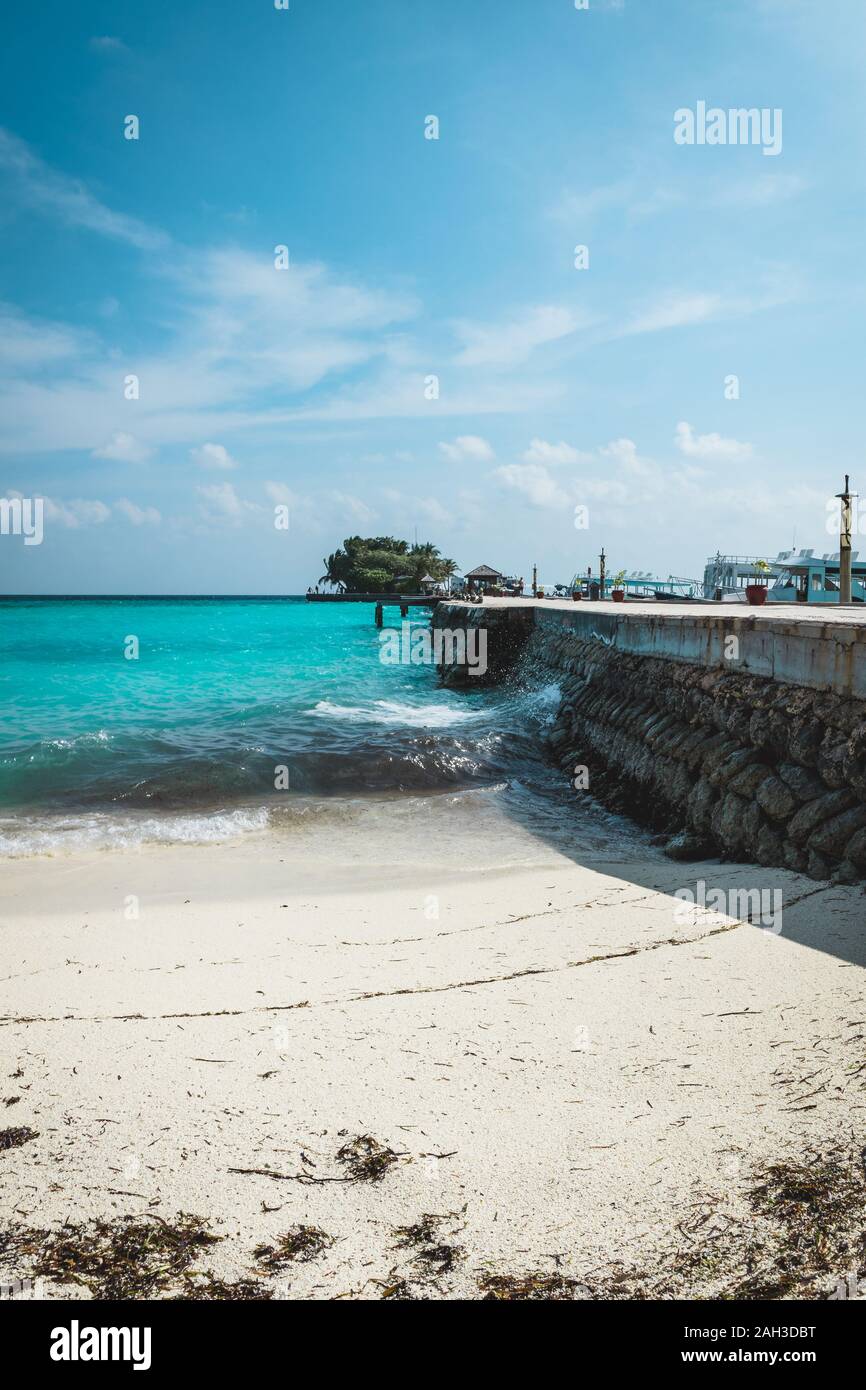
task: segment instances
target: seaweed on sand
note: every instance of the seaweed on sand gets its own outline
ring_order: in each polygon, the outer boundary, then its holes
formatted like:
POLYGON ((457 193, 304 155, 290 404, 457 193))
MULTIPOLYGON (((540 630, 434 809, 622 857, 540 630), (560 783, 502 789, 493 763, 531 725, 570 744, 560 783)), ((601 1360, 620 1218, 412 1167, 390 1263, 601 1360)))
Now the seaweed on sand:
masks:
POLYGON ((391 1270, 390 1281, 381 1297, 391 1299, 410 1299, 415 1297, 410 1279, 415 1278, 425 1284, 451 1272, 466 1257, 462 1246, 443 1242, 439 1231, 443 1223, 461 1219, 466 1209, 464 1205, 462 1211, 443 1214, 424 1213, 414 1224, 393 1228, 392 1233, 398 1248, 415 1250, 411 1264, 416 1272, 408 1278, 398 1275, 396 1270, 391 1270))
POLYGON ((34 1266, 35 1272, 59 1283, 83 1284, 96 1299, 125 1300, 149 1298, 172 1285, 185 1273, 202 1249, 222 1239, 210 1233, 207 1223, 197 1216, 181 1213, 173 1224, 153 1214, 141 1220, 131 1217, 66 1226, 56 1233, 41 1233, 41 1247, 34 1266))
POLYGON ((836 1155, 827 1159, 816 1158, 812 1163, 778 1163, 767 1168, 750 1194, 751 1205, 756 1212, 781 1222, 785 1233, 786 1244, 793 1249, 808 1248, 818 1253, 825 1249, 828 1241, 855 1213, 863 1210, 866 1188, 862 1173, 836 1155))
POLYGON ((0 1130, 0 1152, 23 1145, 27 1141, 37 1138, 39 1133, 27 1126, 7 1128, 0 1130))
POLYGON ((404 1155, 382 1144, 371 1135, 362 1135, 356 1137, 342 1146, 335 1157, 346 1168, 349 1181, 374 1183, 382 1180, 388 1172, 404 1155))
POLYGON ((332 1246, 334 1242, 333 1238, 319 1228, 312 1226, 300 1225, 293 1228, 278 1239, 276 1245, 261 1244, 254 1251, 254 1256, 261 1265, 273 1270, 280 1270, 289 1263, 296 1262, 304 1263, 312 1260, 332 1246))
POLYGON ((425 1213, 412 1225, 394 1228, 392 1232, 398 1246, 406 1248, 427 1244, 431 1244, 438 1239, 439 1227, 447 1217, 441 1215, 425 1213))
POLYGON ((394 1228, 392 1233, 398 1247, 417 1250, 413 1263, 423 1274, 434 1277, 449 1273, 465 1257, 462 1247, 442 1242, 440 1238, 440 1228, 444 1222, 461 1217, 462 1213, 437 1214, 424 1213, 415 1224, 394 1228))
POLYGON ((557 1273, 548 1274, 537 1272, 531 1272, 520 1275, 496 1274, 482 1274, 477 1282, 485 1300, 516 1301, 541 1301, 545 1300, 566 1301, 575 1300, 585 1288, 575 1280, 557 1273))
POLYGON ((269 1301, 273 1299, 273 1292, 264 1285, 250 1279, 242 1279, 232 1282, 226 1282, 208 1272, 202 1275, 184 1274, 183 1292, 173 1295, 172 1301, 269 1301))
POLYGON ((435 1276, 450 1273, 454 1268, 464 1257, 462 1248, 455 1245, 441 1244, 420 1249, 413 1261, 421 1268, 435 1276))
POLYGON ((410 1284, 407 1280, 400 1278, 385 1286, 381 1296, 382 1300, 401 1301, 415 1301, 415 1294, 410 1284))
POLYGON ((44 1231, 35 1231, 17 1224, 0 1231, 0 1261, 11 1264, 28 1261, 28 1267, 39 1248, 44 1237, 44 1231))
POLYGON ((816 1155, 806 1162, 781 1162, 765 1168, 747 1195, 753 1212, 775 1226, 771 1263, 759 1269, 764 1248, 755 1247, 746 1274, 725 1295, 734 1299, 775 1299, 814 1293, 816 1278, 861 1264, 866 1254, 866 1229, 864 1223, 866 1192, 862 1163, 855 1164, 839 1150, 827 1156, 816 1155))
POLYGON ((588 1296, 609 1299, 718 1299, 740 1301, 775 1301, 793 1298, 820 1298, 826 1296, 828 1283, 854 1268, 861 1270, 866 1254, 866 1187, 862 1158, 856 1159, 841 1145, 756 1169, 744 1195, 752 1216, 722 1214, 723 1225, 708 1224, 715 1211, 709 1198, 701 1197, 694 1220, 679 1223, 678 1229, 693 1245, 659 1254, 651 1269, 614 1268, 586 1277, 588 1296))

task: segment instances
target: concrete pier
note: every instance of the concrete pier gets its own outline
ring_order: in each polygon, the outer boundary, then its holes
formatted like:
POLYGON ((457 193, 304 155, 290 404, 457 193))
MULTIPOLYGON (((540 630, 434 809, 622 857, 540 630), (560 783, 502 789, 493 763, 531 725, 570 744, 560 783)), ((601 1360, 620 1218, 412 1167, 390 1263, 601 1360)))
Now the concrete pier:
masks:
MULTIPOLYGON (((666 851, 672 858, 698 859, 716 854, 846 884, 866 882, 866 611, 860 608, 749 607, 737 605, 616 604, 609 602, 488 600, 481 603, 439 604, 433 615, 434 628, 461 630, 484 629, 490 682, 556 682, 561 703, 547 738, 552 758, 596 800, 668 835, 666 851)), ((457 646, 458 658, 443 662, 442 680, 454 688, 472 683, 457 646)))
POLYGON ((866 699, 866 607, 857 604, 849 607, 774 605, 755 607, 737 604, 674 604, 662 603, 616 604, 612 602, 488 599, 481 605, 448 603, 448 609, 473 609, 476 613, 506 610, 516 623, 525 623, 540 631, 567 630, 583 641, 594 640, 624 653, 659 657, 709 668, 721 667, 813 689, 827 690, 845 698, 866 699), (733 659, 725 644, 731 635, 738 639, 739 654, 733 659))

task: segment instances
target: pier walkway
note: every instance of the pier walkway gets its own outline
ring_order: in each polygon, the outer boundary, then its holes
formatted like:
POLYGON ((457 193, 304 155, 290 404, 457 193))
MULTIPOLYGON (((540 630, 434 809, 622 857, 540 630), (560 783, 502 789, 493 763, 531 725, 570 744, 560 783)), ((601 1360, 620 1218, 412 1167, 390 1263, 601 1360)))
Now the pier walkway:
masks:
POLYGON ((728 665, 782 682, 830 691, 847 698, 866 699, 866 606, 775 604, 757 607, 726 603, 625 603, 535 599, 488 599, 481 603, 449 601, 445 607, 465 616, 471 608, 473 625, 479 625, 482 612, 490 614, 491 624, 513 621, 549 631, 568 627, 581 640, 595 640, 629 653, 673 659, 710 668, 728 665))

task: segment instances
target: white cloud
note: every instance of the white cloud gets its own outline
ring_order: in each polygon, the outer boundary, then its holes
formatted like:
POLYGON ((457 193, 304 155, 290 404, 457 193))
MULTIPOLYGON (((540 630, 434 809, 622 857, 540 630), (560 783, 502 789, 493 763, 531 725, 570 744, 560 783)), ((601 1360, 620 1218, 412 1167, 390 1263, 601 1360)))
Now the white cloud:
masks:
POLYGON ((276 271, 270 259, 236 250, 217 250, 184 259, 177 272, 183 294, 191 301, 188 320, 180 336, 190 341, 181 345, 189 357, 183 378, 205 376, 215 403, 272 388, 283 397, 311 388, 331 373, 347 370, 386 354, 389 339, 382 332, 414 311, 416 305, 406 296, 377 291, 336 279, 321 263, 296 263, 287 271, 276 271))
POLYGON ((696 435, 691 425, 683 421, 676 425, 675 442, 681 453, 690 458, 717 461, 735 461, 749 458, 753 452, 753 446, 749 443, 725 438, 717 433, 702 435, 696 435))
POLYGON ((317 496, 300 494, 282 482, 271 480, 264 482, 264 492, 272 503, 289 506, 292 530, 299 530, 318 535, 329 529, 322 525, 321 513, 323 509, 321 501, 317 496))
MULTIPOLYGON (((537 309, 506 324, 504 342, 496 326, 466 327, 466 362, 494 359, 489 375, 466 371, 452 377, 435 405, 425 396, 424 374, 437 368, 398 327, 419 308, 407 293, 350 283, 319 264, 294 263, 288 272, 276 271, 268 253, 249 254, 236 248, 186 250, 174 245, 172 255, 155 257, 152 267, 172 296, 164 347, 136 359, 136 371, 147 388, 137 406, 138 430, 153 448, 166 444, 201 447, 201 440, 221 440, 228 454, 230 432, 275 431, 294 423, 494 414, 546 409, 566 388, 554 376, 510 378, 504 368, 542 342, 572 330, 578 320, 567 311, 537 309), (338 388, 305 396, 321 383, 342 377, 338 388)), ((100 337, 18 318, 5 369, 0 358, 0 449, 14 453, 102 449, 113 435, 128 432, 130 415, 120 389, 122 375, 115 344, 100 337), (69 361, 58 373, 28 373, 27 366, 53 359, 69 361)), ((161 240, 102 206, 83 186, 48 168, 16 137, 0 134, 0 172, 12 173, 18 204, 37 204, 64 220, 156 250, 161 240)), ((211 453, 197 456, 198 465, 218 470, 227 463, 211 453)))
POLYGON ((556 444, 537 438, 532 438, 529 447, 523 454, 523 459, 528 463, 533 463, 545 465, 576 464, 588 457, 563 441, 556 444))
POLYGON ((21 140, 10 131, 0 128, 0 169, 5 170, 14 182, 21 199, 32 206, 56 215, 65 223, 85 227, 102 234, 128 243, 142 250, 158 250, 169 243, 165 234, 131 217, 113 211, 90 194, 81 182, 49 167, 21 140))
POLYGON ((694 211, 744 207, 755 208, 768 207, 797 197, 809 187, 805 178, 795 173, 763 173, 749 178, 734 179, 711 176, 698 183, 681 181, 661 185, 636 176, 585 190, 571 190, 563 193, 550 210, 551 217, 568 225, 578 240, 601 213, 613 212, 634 222, 661 215, 688 204, 694 211))
POLYGON ((492 461, 494 457, 494 451, 489 442, 482 437, 472 435, 458 436, 453 442, 440 442, 439 449, 449 460, 456 462, 466 460, 483 462, 492 461))
POLYGON ((549 215, 556 220, 568 224, 577 241, 601 213, 614 212, 621 221, 623 214, 633 223, 662 214, 689 201, 700 206, 703 200, 692 185, 680 187, 650 184, 639 178, 628 178, 583 191, 569 191, 563 194, 551 208, 549 215))
POLYGON ((239 523, 249 513, 262 510, 256 504, 240 498, 229 481, 208 485, 198 486, 196 490, 203 499, 201 513, 205 520, 211 522, 228 521, 239 523))
POLYGON ((456 509, 449 510, 435 497, 430 496, 422 497, 405 494, 396 489, 385 487, 379 490, 382 497, 390 506, 386 513, 390 519, 387 524, 397 530, 403 527, 408 527, 417 520, 422 520, 438 526, 454 526, 456 509))
MULTIPOLYGON (((792 41, 803 45, 813 71, 819 63, 855 69, 859 78, 862 66, 861 58, 866 40, 866 8, 861 4, 837 4, 832 7, 832 23, 828 23, 828 7, 815 5, 814 0, 758 0, 760 12, 772 27, 772 42, 786 44, 792 41)), ((822 81, 832 81, 832 74, 822 75, 822 81)))
POLYGON ((237 462, 223 445, 214 443, 205 443, 204 445, 191 449, 190 454, 194 462, 202 467, 229 470, 237 466, 237 462))
MULTIPOLYGON (((266 249, 250 254, 236 248, 173 247, 171 255, 152 255, 148 266, 172 301, 167 313, 160 304, 164 346, 136 360, 135 369, 148 386, 136 408, 136 431, 154 448, 164 444, 202 447, 201 440, 227 440, 195 458, 200 467, 228 471, 234 437, 284 430, 288 425, 438 416, 462 419, 553 410, 573 385, 549 361, 588 344, 752 312, 791 300, 792 267, 778 267, 754 295, 677 292, 610 323, 574 307, 546 304, 504 315, 502 322, 458 322, 456 356, 420 348, 403 326, 419 307, 406 292, 348 282, 320 264, 293 263, 287 272, 277 272, 266 249), (432 403, 424 393, 425 374, 441 371, 442 396, 432 403), (547 346, 543 370, 518 370, 534 352, 547 346)), ((0 405, 0 448, 7 452, 123 449, 113 441, 128 431, 131 415, 120 389, 123 369, 112 319, 103 320, 100 335, 0 311, 0 405), (51 361, 60 364, 55 372, 37 370, 51 361)), ((169 244, 162 234, 104 206, 81 183, 49 168, 18 138, 0 130, 0 168, 19 203, 47 210, 56 221, 83 226, 155 253, 169 244)), ((457 448, 469 462, 491 462, 479 434, 442 440, 442 456, 457 448)), ((544 440, 523 462, 554 465, 544 440)))
POLYGON ((497 468, 492 475, 506 487, 521 493, 536 507, 568 507, 570 497, 551 476, 547 469, 541 464, 511 464, 497 468))
POLYGON ((620 180, 612 183, 581 191, 571 191, 562 195, 551 211, 551 215, 560 220, 570 223, 574 227, 576 232, 593 221, 598 214, 612 208, 620 208, 632 196, 633 186, 630 180, 620 180))
POLYGON ((4 370, 13 371, 37 367, 75 357, 92 347, 92 342, 87 335, 65 325, 38 319, 27 319, 12 306, 0 305, 0 365, 4 370))
POLYGON ((518 376, 503 374, 482 380, 468 374, 443 380, 448 384, 439 400, 431 402, 424 395, 425 375, 387 372, 290 411, 273 414, 270 418, 276 424, 329 421, 357 421, 402 418, 429 419, 432 414, 456 417, 522 413, 526 411, 542 411, 561 401, 567 389, 565 384, 549 375, 533 379, 523 373, 518 376))
POLYGON ((723 307, 722 297, 717 294, 669 295, 633 318, 622 329, 623 336, 637 334, 702 323, 716 316, 723 307))
POLYGON ((632 477, 650 477, 655 473, 657 466, 650 461, 639 456, 636 444, 628 438, 620 438, 599 449, 599 455, 614 465, 616 469, 632 477))
POLYGON ((43 501, 45 518, 50 522, 56 522, 70 529, 77 529, 84 526, 102 524, 110 518, 110 508, 99 499, 75 499, 67 501, 45 497, 43 501))
POLYGON ((453 523, 454 519, 453 512, 447 508, 435 497, 421 497, 415 499, 414 508, 415 514, 420 518, 429 523, 439 525, 447 525, 453 523))
POLYGON ((792 173, 770 173, 743 180, 720 184, 713 193, 710 200, 714 207, 765 207, 797 197, 808 188, 808 183, 802 176, 792 173))
POLYGON ((127 517, 132 524, 139 526, 146 524, 158 524, 162 521, 161 513, 154 507, 140 507, 126 498, 120 498, 114 505, 114 509, 127 517))
POLYGON ((376 519, 376 512, 360 499, 351 494, 335 489, 328 492, 328 497, 337 505, 343 518, 364 526, 371 524, 376 519))
POLYGON ((491 325, 460 321, 454 326, 463 345, 455 360, 458 365, 467 366, 490 365, 507 366, 523 363, 537 347, 569 336, 592 321, 588 316, 583 316, 563 306, 546 305, 533 308, 506 323, 491 325))
POLYGON ((802 293, 798 275, 791 267, 775 264, 768 268, 751 292, 737 291, 724 296, 716 292, 668 293, 633 316, 621 327, 605 335, 614 338, 700 324, 718 320, 747 316, 793 302, 802 293))
POLYGON ((92 451, 93 457, 112 460, 120 462, 141 463, 151 456, 153 451, 130 434, 118 431, 114 433, 108 443, 92 451))
MULTIPOLYGON (((544 449, 532 448, 523 456, 529 461, 498 468, 489 475, 504 487, 525 497, 536 507, 568 510, 576 504, 596 504, 606 524, 619 524, 624 509, 637 509, 661 502, 674 491, 679 497, 691 496, 705 485, 701 471, 694 465, 683 465, 674 470, 640 454, 634 441, 623 436, 589 452, 578 452, 566 444, 560 457, 557 452, 561 446, 549 446, 553 452, 549 461, 557 466, 572 463, 571 455, 575 455, 581 466, 579 473, 554 476, 543 461, 544 449)), ((533 441, 534 446, 545 442, 533 441)))
POLYGON ((293 506, 298 505, 299 499, 297 494, 285 484, 273 481, 267 481, 264 486, 265 493, 273 502, 293 506))
POLYGON ((106 35, 102 36, 94 36, 89 41, 89 47, 95 51, 102 52, 129 52, 127 46, 120 38, 113 36, 106 35))

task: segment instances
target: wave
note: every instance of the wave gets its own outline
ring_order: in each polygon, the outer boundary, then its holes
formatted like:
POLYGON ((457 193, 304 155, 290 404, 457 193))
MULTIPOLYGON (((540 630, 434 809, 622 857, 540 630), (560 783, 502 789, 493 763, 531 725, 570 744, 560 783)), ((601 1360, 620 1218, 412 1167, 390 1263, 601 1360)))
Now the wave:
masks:
POLYGON ((540 731, 551 721, 560 700, 556 685, 525 688, 512 686, 478 696, 428 690, 423 703, 404 698, 401 686, 392 698, 320 699, 314 705, 309 691, 300 708, 269 703, 238 721, 220 718, 147 728, 140 720, 115 729, 106 721, 90 731, 51 730, 53 737, 6 750, 0 761, 0 806, 8 807, 0 821, 0 857, 152 842, 205 844, 291 822, 299 831, 312 802, 358 804, 391 797, 425 798, 509 785, 547 791, 540 731))
POLYGON ((268 829, 269 817, 266 808, 241 808, 207 815, 194 815, 135 817, 97 813, 88 815, 0 818, 0 857, 14 858, 112 848, 133 848, 148 844, 207 844, 235 839, 245 834, 268 829))
POLYGON ((101 729, 93 732, 86 732, 67 738, 63 737, 43 740, 41 747, 47 751, 71 751, 75 749, 106 745, 111 741, 112 736, 107 730, 101 729))
POLYGON ((344 706, 328 701, 320 701, 308 712, 317 717, 354 722, 370 722, 383 725, 399 725, 422 728, 443 728, 458 725, 478 718, 480 712, 443 704, 410 705, 388 700, 376 700, 369 706, 344 706))

